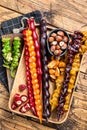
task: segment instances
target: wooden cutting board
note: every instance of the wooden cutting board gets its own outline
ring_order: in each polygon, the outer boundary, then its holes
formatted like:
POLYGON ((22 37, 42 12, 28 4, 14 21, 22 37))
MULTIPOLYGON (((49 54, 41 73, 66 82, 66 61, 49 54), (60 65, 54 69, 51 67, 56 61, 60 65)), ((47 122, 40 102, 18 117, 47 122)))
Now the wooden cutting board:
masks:
MULTIPOLYGON (((73 98, 77 97, 82 99, 84 95, 83 94, 82 92, 80 98, 79 95, 79 89, 81 92, 81 88, 82 90, 85 89, 86 89, 85 92, 87 91, 87 87, 84 87, 84 84, 85 86, 87 81, 83 79, 85 78, 84 77, 85 75, 86 78, 87 72, 87 51, 83 56, 81 63, 80 70, 77 76, 77 79, 75 84, 74 91, 73 91, 71 100, 68 112, 65 113, 59 121, 58 121, 56 117, 55 112, 53 112, 53 113, 49 119, 49 121, 48 119, 49 123, 60 124, 66 121, 67 118, 70 110, 70 106, 71 108, 73 98), (83 73, 84 75, 83 77, 83 73)), ((24 56, 24 50, 23 50, 19 65, 17 71, 15 79, 13 85, 12 90, 10 96, 9 103, 9 107, 12 112, 22 115, 32 117, 34 119, 38 119, 30 112, 32 111, 29 111, 24 114, 21 113, 17 110, 19 109, 13 110, 12 111, 11 106, 13 99, 14 95, 17 93, 21 94, 19 91, 18 86, 21 84, 25 84, 26 86, 26 76, 24 56)), ((51 94, 53 90, 53 88, 52 83, 50 83, 50 88, 49 90, 51 94)), ((86 115, 87 114, 87 110, 84 114, 84 111, 82 115, 86 115)), ((26 90, 22 93, 25 94, 27 93, 27 90, 26 90)))

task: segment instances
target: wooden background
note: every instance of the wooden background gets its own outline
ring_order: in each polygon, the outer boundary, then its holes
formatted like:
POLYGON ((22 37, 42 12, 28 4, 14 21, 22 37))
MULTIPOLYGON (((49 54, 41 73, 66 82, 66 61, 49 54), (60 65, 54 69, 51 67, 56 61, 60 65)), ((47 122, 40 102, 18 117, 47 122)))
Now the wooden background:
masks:
MULTIPOLYGON (((85 0, 41 0, 1 0, 0 3, 0 22, 19 16, 22 14, 30 12, 36 10, 40 10, 43 16, 44 15, 45 15, 48 22, 52 24, 70 31, 71 32, 73 32, 75 30, 87 30, 87 1, 85 0)), ((55 129, 60 130, 87 130, 87 84, 86 86, 87 81, 85 77, 85 87, 79 86, 78 84, 77 90, 74 94, 74 99, 72 103, 72 105, 68 118, 66 122, 60 125, 57 125, 55 129)), ((3 130, 54 130, 53 128, 47 127, 39 124, 32 121, 27 120, 24 118, 17 115, 13 116, 11 112, 9 111, 8 107, 8 103, 9 95, 5 88, 4 89, 3 85, 0 85, 0 129, 3 130)), ((80 76, 81 78, 83 77, 83 73, 82 72, 80 76)), ((87 61, 86 56, 85 59, 85 61, 87 61)), ((86 64, 85 68, 87 66, 86 64)))

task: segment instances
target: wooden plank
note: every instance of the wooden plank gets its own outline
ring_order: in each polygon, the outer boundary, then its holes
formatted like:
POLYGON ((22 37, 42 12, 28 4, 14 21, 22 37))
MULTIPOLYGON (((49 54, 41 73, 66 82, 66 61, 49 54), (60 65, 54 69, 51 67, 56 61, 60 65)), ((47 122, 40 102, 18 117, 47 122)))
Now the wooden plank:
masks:
POLYGON ((20 14, 13 11, 7 9, 0 6, 0 22, 10 19, 15 17, 20 16, 20 14))
MULTIPOLYGON (((47 126, 44 127, 43 125, 36 123, 32 121, 30 121, 26 119, 19 116, 16 116, 16 114, 13 118, 12 114, 6 111, 2 110, 0 110, 0 115, 1 121, 8 121, 12 124, 14 125, 15 124, 18 129, 17 125, 18 126, 23 127, 28 129, 35 130, 40 130, 38 129, 43 130, 44 130, 44 128, 48 129, 49 130, 55 130, 53 128, 45 127, 47 126)), ((11 126, 11 125, 10 124, 10 126, 11 126)))
POLYGON ((40 10, 43 15, 44 13, 48 21, 49 22, 55 25, 68 30, 71 31, 73 31, 77 29, 78 31, 78 29, 82 30, 86 29, 85 30, 87 29, 86 23, 87 19, 86 13, 87 15, 87 5, 86 1, 82 2, 81 0, 77 1, 78 0, 74 0, 74 3, 73 0, 67 0, 67 2, 64 1, 66 0, 60 0, 56 1, 52 0, 48 0, 46 3, 46 0, 43 1, 39 0, 28 0, 30 1, 26 0, 21 0, 23 1, 19 0, 11 1, 10 0, 6 1, 2 0, 0 3, 0 5, 10 9, 15 10, 18 12, 23 13, 25 13, 36 10, 40 10))

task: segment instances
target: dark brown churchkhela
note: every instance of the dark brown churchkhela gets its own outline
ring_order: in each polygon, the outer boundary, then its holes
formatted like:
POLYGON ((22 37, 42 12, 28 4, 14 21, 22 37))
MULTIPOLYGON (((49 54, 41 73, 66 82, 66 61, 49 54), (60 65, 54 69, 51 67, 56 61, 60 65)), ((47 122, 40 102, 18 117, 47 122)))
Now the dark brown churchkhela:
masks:
POLYGON ((63 85, 60 93, 59 102, 57 110, 57 115, 59 120, 60 117, 64 112, 65 96, 66 97, 68 93, 67 89, 68 91, 68 85, 70 77, 70 72, 72 65, 75 54, 78 53, 79 49, 81 45, 81 41, 83 36, 81 32, 77 31, 75 31, 73 37, 72 35, 72 39, 70 43, 68 48, 67 63, 65 73, 65 77, 63 85))
POLYGON ((50 113, 49 106, 50 106, 49 99, 50 95, 49 90, 49 85, 48 81, 49 77, 48 73, 47 60, 48 62, 47 58, 46 43, 47 33, 46 22, 42 17, 40 24, 40 28, 41 40, 40 38, 41 46, 41 53, 42 67, 42 72, 43 70, 42 77, 42 86, 43 100, 43 116, 46 120, 50 117, 50 113))

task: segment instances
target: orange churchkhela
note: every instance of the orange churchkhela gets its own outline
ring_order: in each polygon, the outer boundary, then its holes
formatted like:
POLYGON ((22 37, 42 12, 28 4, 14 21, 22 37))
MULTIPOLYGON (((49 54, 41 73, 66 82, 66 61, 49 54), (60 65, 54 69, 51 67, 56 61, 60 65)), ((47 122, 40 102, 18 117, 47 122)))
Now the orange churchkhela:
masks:
POLYGON ((41 95, 40 86, 38 78, 37 69, 36 57, 36 53, 35 49, 34 42, 32 34, 32 30, 28 29, 24 30, 24 39, 25 43, 28 47, 29 55, 29 67, 31 76, 31 80, 33 91, 33 93, 35 101, 35 105, 37 113, 37 115, 39 118, 40 122, 42 122, 42 108, 41 95))

